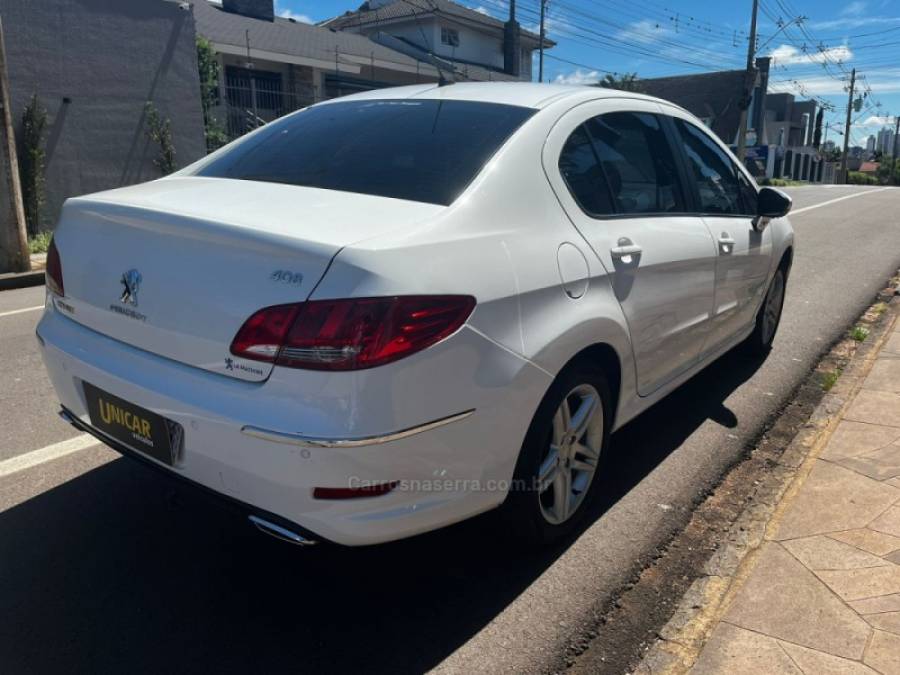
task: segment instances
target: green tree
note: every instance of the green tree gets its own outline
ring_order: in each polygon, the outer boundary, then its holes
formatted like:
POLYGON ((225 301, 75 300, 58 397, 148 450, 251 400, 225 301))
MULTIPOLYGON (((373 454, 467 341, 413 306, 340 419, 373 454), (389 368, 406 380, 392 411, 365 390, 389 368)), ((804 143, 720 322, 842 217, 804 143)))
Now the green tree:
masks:
POLYGON ((159 145, 159 153, 154 163, 160 170, 164 176, 176 171, 177 167, 175 160, 175 150, 171 130, 171 123, 170 119, 162 117, 153 103, 149 101, 145 104, 145 112, 147 119, 147 136, 159 145))
POLYGON ((211 152, 226 144, 228 140, 224 127, 212 113, 213 108, 218 104, 219 95, 218 90, 220 70, 215 51, 209 41, 201 36, 197 36, 196 43, 202 107, 207 151, 211 152))
POLYGON ((642 92, 643 88, 641 85, 636 72, 634 73, 626 73, 618 77, 612 74, 605 75, 603 79, 594 86, 636 92, 642 92))
POLYGON ((47 123, 47 112, 39 101, 37 94, 33 94, 24 110, 22 118, 21 157, 19 169, 27 228, 29 235, 33 236, 41 231, 43 223, 43 208, 45 204, 45 166, 46 154, 43 144, 43 138, 47 123))
POLYGON ((877 171, 876 175, 879 183, 887 185, 890 184, 900 185, 900 159, 895 160, 891 157, 885 157, 882 161, 877 171))

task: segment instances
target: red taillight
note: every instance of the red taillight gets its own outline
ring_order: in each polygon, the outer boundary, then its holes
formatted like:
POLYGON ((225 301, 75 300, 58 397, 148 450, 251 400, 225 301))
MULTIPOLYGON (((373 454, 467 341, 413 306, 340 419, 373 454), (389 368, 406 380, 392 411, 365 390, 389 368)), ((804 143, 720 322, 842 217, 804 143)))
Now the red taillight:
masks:
POLYGON ((240 357, 270 362, 289 367, 320 370, 358 370, 386 364, 427 348, 456 331, 468 318, 475 306, 475 299, 469 296, 405 296, 399 297, 309 301, 301 304, 270 307, 256 313, 245 322, 232 343, 231 352, 240 357))
POLYGON ((276 358, 286 335, 292 324, 301 306, 296 304, 274 306, 262 309, 253 314, 242 326, 231 345, 231 353, 249 359, 271 362, 276 358))
POLYGON ((52 292, 60 296, 64 296, 64 287, 61 260, 54 239, 51 239, 47 254, 45 276, 46 287, 52 292))
POLYGON ((399 483, 399 481, 390 481, 392 482, 378 483, 352 488, 338 488, 318 487, 314 488, 313 495, 314 499, 331 500, 351 499, 384 495, 392 491, 399 483))

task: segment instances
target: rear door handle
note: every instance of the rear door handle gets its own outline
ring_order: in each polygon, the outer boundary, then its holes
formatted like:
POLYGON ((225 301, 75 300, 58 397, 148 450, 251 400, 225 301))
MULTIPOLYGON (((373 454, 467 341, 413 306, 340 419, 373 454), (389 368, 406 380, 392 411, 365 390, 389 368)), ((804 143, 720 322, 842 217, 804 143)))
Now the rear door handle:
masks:
POLYGON ((619 259, 642 253, 642 246, 635 244, 628 238, 620 238, 617 243, 617 246, 611 248, 610 252, 613 258, 619 259))
POLYGON ((718 240, 719 248, 719 253, 723 255, 729 255, 734 251, 735 240, 726 232, 722 232, 718 240))

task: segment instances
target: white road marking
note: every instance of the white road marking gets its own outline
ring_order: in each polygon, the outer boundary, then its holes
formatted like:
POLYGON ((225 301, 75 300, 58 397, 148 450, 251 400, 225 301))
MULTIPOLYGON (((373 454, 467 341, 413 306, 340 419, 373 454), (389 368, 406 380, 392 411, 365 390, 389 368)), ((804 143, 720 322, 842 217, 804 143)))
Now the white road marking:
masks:
POLYGON ((804 212, 829 205, 845 200, 876 193, 891 189, 890 187, 885 187, 877 189, 870 190, 843 196, 820 203, 791 211, 788 215, 791 216, 797 215, 804 212))
POLYGON ((4 312, 0 312, 0 318, 38 310, 44 309, 44 304, 39 306, 31 307, 8 311, 4 312))
POLYGON ((0 461, 0 478, 28 469, 41 464, 55 460, 84 449, 99 444, 98 440, 89 434, 82 434, 73 438, 30 452, 8 459, 0 461))

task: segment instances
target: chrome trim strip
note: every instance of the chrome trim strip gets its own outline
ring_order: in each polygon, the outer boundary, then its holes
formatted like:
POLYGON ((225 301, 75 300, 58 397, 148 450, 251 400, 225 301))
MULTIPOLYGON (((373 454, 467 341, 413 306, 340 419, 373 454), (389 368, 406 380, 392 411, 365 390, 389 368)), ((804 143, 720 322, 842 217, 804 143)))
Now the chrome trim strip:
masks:
POLYGON ((248 519, 257 529, 264 533, 286 542, 301 546, 311 546, 319 543, 314 540, 308 539, 288 529, 266 520, 255 515, 249 515, 248 519))
POLYGON ((383 435, 346 439, 318 438, 305 436, 299 433, 282 432, 265 429, 249 425, 244 426, 241 430, 244 434, 272 442, 285 444, 324 448, 351 448, 388 443, 435 429, 466 418, 475 412, 475 408, 466 411, 403 430, 383 435))

